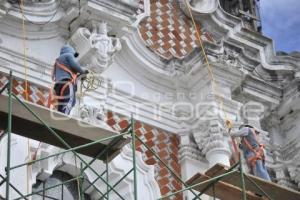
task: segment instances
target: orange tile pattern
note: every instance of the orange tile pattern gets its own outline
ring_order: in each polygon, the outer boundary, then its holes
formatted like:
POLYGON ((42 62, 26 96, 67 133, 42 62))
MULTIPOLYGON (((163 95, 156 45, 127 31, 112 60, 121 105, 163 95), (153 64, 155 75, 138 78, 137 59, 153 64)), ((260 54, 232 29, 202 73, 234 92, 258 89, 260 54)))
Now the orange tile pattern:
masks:
MULTIPOLYGON (((47 106, 47 102, 49 94, 49 90, 47 89, 43 89, 35 85, 28 82, 28 86, 27 84, 28 90, 28 101, 43 106, 47 106)), ((13 86, 12 90, 15 95, 16 95, 21 99, 25 100, 26 98, 25 86, 25 82, 22 80, 14 78, 13 81, 13 86)), ((2 88, 8 81, 8 77, 3 74, 0 73, 0 88, 2 88)))
MULTIPOLYGON (((135 132, 138 137, 143 141, 178 175, 181 176, 181 168, 179 163, 178 158, 179 143, 177 135, 169 133, 159 129, 137 121, 135 123, 135 132)), ((166 195, 179 190, 182 189, 182 185, 168 170, 146 147, 142 145, 140 141, 136 141, 136 149, 141 152, 142 152, 144 160, 147 164, 155 166, 155 176, 160 188, 161 194, 166 195)), ((111 112, 108 112, 107 117, 107 124, 111 126, 114 130, 121 130, 125 128, 129 125, 129 118, 120 116, 111 112)), ((182 195, 183 194, 179 194, 169 199, 183 200, 182 195)))
MULTIPOLYGON (((198 41, 196 37, 196 32, 193 25, 191 20, 182 12, 180 8, 177 0, 150 0, 151 8, 150 6, 151 15, 142 21, 139 26, 139 31, 141 36, 145 42, 147 47, 148 47, 157 54, 162 57, 168 60, 174 58, 182 58, 192 52, 194 48, 198 46, 198 41)), ((213 41, 213 39, 209 33, 203 33, 201 36, 202 40, 213 41)), ((196 28, 200 31, 200 25, 196 28)))

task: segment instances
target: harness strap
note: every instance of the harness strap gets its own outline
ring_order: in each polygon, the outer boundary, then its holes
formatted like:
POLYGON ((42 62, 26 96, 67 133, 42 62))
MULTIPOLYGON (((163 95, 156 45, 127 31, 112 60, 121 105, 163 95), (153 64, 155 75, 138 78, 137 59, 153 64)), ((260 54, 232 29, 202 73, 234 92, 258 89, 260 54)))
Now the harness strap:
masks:
POLYGON ((64 92, 69 85, 73 83, 70 81, 68 81, 68 82, 64 84, 60 92, 60 96, 59 97, 63 99, 64 97, 63 96, 64 92))
MULTIPOLYGON (((74 84, 77 78, 77 74, 73 72, 67 67, 64 65, 60 63, 56 60, 54 70, 56 67, 57 66, 63 70, 69 73, 71 77, 71 80, 74 84)), ((55 82, 54 76, 54 72, 53 75, 53 79, 55 82)))
POLYGON ((259 148, 258 149, 254 149, 250 143, 246 138, 247 137, 242 137, 242 141, 248 149, 254 153, 255 155, 248 158, 247 161, 250 166, 253 167, 255 166, 257 160, 264 160, 264 145, 259 143, 257 137, 257 136, 254 130, 252 128, 251 131, 255 139, 255 140, 259 146, 259 148))
POLYGON ((52 86, 49 90, 49 95, 47 107, 48 105, 49 109, 52 105, 53 107, 54 102, 60 99, 64 99, 63 95, 65 90, 69 84, 75 84, 77 79, 77 74, 71 71, 69 68, 62 64, 57 61, 59 60, 56 60, 56 61, 53 68, 51 76, 52 77, 52 81, 54 82, 56 81, 55 77, 55 73, 56 67, 58 67, 70 74, 71 78, 71 80, 65 83, 62 88, 59 96, 55 95, 53 91, 54 89, 54 84, 52 84, 52 86))

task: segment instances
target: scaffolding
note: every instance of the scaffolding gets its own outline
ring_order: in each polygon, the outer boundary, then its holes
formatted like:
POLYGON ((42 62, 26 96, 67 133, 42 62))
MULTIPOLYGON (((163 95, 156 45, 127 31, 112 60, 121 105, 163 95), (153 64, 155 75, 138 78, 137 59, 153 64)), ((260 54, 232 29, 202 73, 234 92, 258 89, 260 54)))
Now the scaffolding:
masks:
MULTIPOLYGON (((102 196, 98 199, 109 199, 109 194, 114 193, 120 199, 125 200, 123 195, 118 192, 116 188, 129 174, 133 174, 134 194, 134 200, 138 200, 136 157, 136 141, 139 141, 146 149, 150 151, 153 155, 182 185, 182 189, 161 197, 160 199, 171 199, 175 195, 188 191, 194 195, 194 199, 200 199, 201 195, 207 194, 215 198, 228 199, 262 199, 265 197, 271 200, 282 199, 281 197, 277 198, 265 192, 264 187, 271 184, 260 179, 258 183, 256 178, 251 178, 244 173, 242 165, 240 161, 227 170, 220 166, 216 166, 210 169, 208 175, 198 174, 187 182, 183 181, 179 175, 174 171, 140 138, 135 133, 134 127, 135 122, 132 116, 131 121, 128 127, 118 134, 106 137, 73 147, 69 143, 68 139, 63 139, 62 135, 67 133, 59 133, 52 127, 51 127, 32 110, 28 103, 22 100, 12 92, 12 81, 13 79, 12 72, 10 72, 8 83, 0 90, 0 96, 6 90, 8 94, 7 126, 5 133, 7 137, 7 153, 6 176, 0 174, 0 186, 6 183, 5 199, 13 199, 9 197, 11 189, 18 193, 19 197, 13 200, 26 199, 34 195, 39 195, 48 190, 73 182, 77 181, 79 186, 79 199, 83 200, 85 191, 93 186, 97 192, 102 196), (64 149, 63 151, 11 167, 11 135, 13 131, 12 126, 13 119, 18 119, 12 114, 13 106, 17 103, 13 103, 13 99, 22 106, 37 120, 32 123, 39 123, 45 127, 52 137, 58 141, 64 149), (34 165, 32 164, 69 152, 73 153, 75 157, 81 161, 80 172, 78 176, 58 184, 27 194, 22 194, 11 182, 11 171, 20 167, 34 165), (113 157, 117 155, 120 150, 124 145, 131 142, 132 152, 132 168, 112 186, 108 179, 108 164, 113 157), (92 146, 99 147, 100 151, 96 153, 88 163, 80 154, 82 149, 90 148, 92 146), (85 179, 84 172, 87 168, 98 177, 84 189, 83 184, 85 179), (101 173, 92 168, 92 164, 98 159, 103 160, 106 166, 105 170, 101 173), (101 191, 94 185, 100 179, 107 188, 105 192, 101 191), (240 178, 240 186, 225 178, 227 177, 236 177, 237 172, 240 178), (226 196, 225 191, 234 187, 235 184, 235 190, 228 191, 235 191, 234 198, 226 196), (246 185, 252 184, 255 189, 251 188, 251 191, 247 191, 246 185), (104 141, 109 141, 104 147, 103 144, 104 141), (260 195, 256 197, 255 192, 260 195)), ((273 183, 273 188, 279 188, 291 196, 289 200, 300 199, 300 193, 274 185, 273 183)))

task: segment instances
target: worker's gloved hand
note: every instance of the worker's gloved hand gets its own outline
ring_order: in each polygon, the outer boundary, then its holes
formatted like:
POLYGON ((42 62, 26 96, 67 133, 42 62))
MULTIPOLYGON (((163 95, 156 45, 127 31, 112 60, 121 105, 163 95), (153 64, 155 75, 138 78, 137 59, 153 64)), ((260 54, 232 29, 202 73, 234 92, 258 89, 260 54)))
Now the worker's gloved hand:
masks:
POLYGON ((231 130, 233 126, 230 120, 226 120, 226 125, 229 131, 230 130, 231 130))

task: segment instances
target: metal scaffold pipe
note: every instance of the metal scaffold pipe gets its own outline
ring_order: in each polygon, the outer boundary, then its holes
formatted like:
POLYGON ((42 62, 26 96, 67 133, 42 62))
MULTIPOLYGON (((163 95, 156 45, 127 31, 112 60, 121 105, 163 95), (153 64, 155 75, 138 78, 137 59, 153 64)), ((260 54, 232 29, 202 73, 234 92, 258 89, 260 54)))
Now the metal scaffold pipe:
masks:
POLYGON ((8 120, 7 137, 7 157, 6 174, 7 174, 6 181, 6 199, 9 199, 10 185, 10 157, 11 149, 11 139, 12 121, 12 71, 10 71, 9 80, 8 91, 9 89, 8 106, 8 120))

